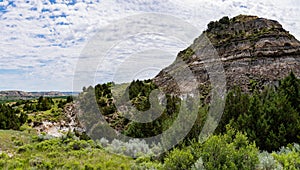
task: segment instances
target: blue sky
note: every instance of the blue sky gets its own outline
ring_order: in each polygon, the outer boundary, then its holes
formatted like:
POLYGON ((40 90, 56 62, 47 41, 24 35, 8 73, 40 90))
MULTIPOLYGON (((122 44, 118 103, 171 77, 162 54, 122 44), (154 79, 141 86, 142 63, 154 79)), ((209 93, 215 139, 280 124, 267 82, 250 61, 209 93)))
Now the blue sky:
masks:
MULTIPOLYGON (((176 17, 181 23, 186 22, 198 29, 193 35, 198 35, 205 29, 208 22, 212 20, 217 20, 226 15, 232 17, 241 14, 249 14, 277 20, 291 33, 300 40, 300 2, 296 0, 260 0, 256 1, 244 0, 100 0, 96 1, 88 0, 0 0, 0 52, 0 90, 11 90, 42 91, 47 90, 72 91, 74 75, 77 69, 77 63, 91 40, 102 30, 112 24, 120 22, 136 15, 152 13, 176 17)), ((114 81, 119 77, 125 78, 121 81, 129 81, 133 78, 138 78, 142 77, 151 78, 162 68, 170 64, 178 52, 188 46, 196 36, 182 42, 178 41, 175 34, 173 39, 152 33, 151 36, 142 34, 142 38, 132 37, 126 40, 122 40, 114 45, 103 60, 94 62, 99 63, 94 75, 94 82, 84 82, 83 85, 114 81)), ((134 32, 135 26, 131 28, 124 28, 134 32)), ((109 30, 116 33, 120 30, 109 30)), ((166 26, 166 30, 174 28, 166 26)), ((181 30, 177 30, 179 35, 181 30)))

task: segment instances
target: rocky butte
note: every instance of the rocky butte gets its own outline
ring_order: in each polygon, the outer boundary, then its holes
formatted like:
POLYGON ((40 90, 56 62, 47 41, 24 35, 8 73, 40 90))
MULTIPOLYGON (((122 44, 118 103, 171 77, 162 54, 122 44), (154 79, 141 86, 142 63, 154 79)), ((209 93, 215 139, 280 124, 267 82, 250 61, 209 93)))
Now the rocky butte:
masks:
POLYGON ((197 81, 197 87, 203 94, 207 94, 212 84, 212 80, 221 80, 223 73, 225 81, 217 83, 223 84, 228 90, 235 86, 241 86, 242 90, 248 92, 255 85, 260 88, 268 84, 277 85, 280 79, 284 78, 292 71, 299 79, 300 75, 300 43, 296 38, 283 28, 279 22, 255 16, 240 15, 233 18, 224 17, 218 21, 208 23, 208 28, 204 31, 202 35, 195 39, 193 44, 186 49, 178 53, 176 60, 169 66, 161 71, 153 80, 158 86, 163 88, 166 93, 179 94, 188 90, 194 86, 197 81), (187 68, 190 70, 193 75, 191 79, 179 73, 187 68))
MULTIPOLYGON (((169 66, 160 71, 158 75, 151 80, 166 93, 182 97, 189 95, 194 95, 196 100, 187 100, 186 104, 191 111, 196 106, 198 110, 198 103, 190 103, 199 101, 196 95, 199 93, 200 100, 206 103, 210 102, 211 108, 222 109, 222 103, 218 99, 225 97, 226 93, 222 93, 236 86, 240 86, 244 92, 250 92, 254 89, 261 89, 266 85, 278 85, 279 81, 287 76, 292 72, 299 78, 300 76, 300 42, 286 30, 276 21, 254 16, 239 15, 233 18, 224 17, 217 21, 209 23, 207 29, 198 37, 194 41, 191 45, 184 50, 179 52, 174 62, 169 66), (221 96, 213 95, 212 90, 221 90, 221 96)), ((91 103, 96 101, 94 95, 84 91, 83 95, 79 95, 80 102, 79 116, 82 124, 89 134, 102 132, 111 137, 115 132, 107 131, 106 127, 96 126, 101 118, 98 113, 97 103, 91 103), (88 116, 82 113, 89 113, 88 116)), ((132 106, 132 101, 128 101, 126 95, 122 96, 125 86, 114 86, 116 94, 114 100, 119 102, 119 107, 122 113, 129 113, 133 115, 137 112, 130 110, 128 106, 132 106)), ((125 114, 121 114, 113 110, 113 113, 106 114, 102 120, 106 121, 120 132, 125 129, 128 123, 120 118, 125 114)), ((215 110, 211 109, 213 119, 220 119, 219 114, 214 115, 215 110)), ((208 124, 203 129, 209 130, 213 125, 208 124)), ((113 102, 109 103, 103 103, 103 106, 111 106, 113 102)), ((163 99, 162 93, 159 93, 159 100, 163 99)), ((148 97, 155 96, 155 93, 151 93, 148 97)))

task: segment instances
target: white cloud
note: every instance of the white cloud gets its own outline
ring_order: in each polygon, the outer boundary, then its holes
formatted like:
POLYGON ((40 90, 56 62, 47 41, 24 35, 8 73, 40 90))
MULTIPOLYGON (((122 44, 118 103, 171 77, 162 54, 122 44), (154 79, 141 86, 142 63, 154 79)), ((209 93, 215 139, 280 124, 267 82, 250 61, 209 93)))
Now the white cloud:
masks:
MULTIPOLYGON (((151 12, 173 16, 178 18, 178 22, 181 20, 185 21, 198 28, 200 31, 205 29, 208 22, 212 20, 217 20, 226 15, 232 17, 239 14, 250 14, 277 20, 289 31, 300 40, 300 31, 298 28, 300 25, 300 2, 296 0, 261 0, 257 1, 243 0, 168 0, 116 0, 88 1, 82 0, 70 5, 72 1, 62 0, 56 0, 57 3, 52 4, 47 0, 34 0, 27 3, 23 1, 3 0, 0 4, 0 24, 1 30, 0 34, 1 38, 0 45, 0 69, 19 69, 24 71, 17 74, 6 74, 4 71, 0 72, 1 83, 0 90, 9 89, 34 90, 72 90, 73 77, 76 67, 77 59, 89 40, 93 39, 96 33, 110 24, 118 22, 126 17, 138 14, 151 12)), ((142 47, 149 47, 161 48, 162 51, 168 51, 162 48, 172 48, 174 58, 176 53, 184 48, 186 43, 180 44, 178 40, 154 36, 151 41, 146 37, 140 37, 140 39, 131 39, 126 43, 123 39, 119 46, 115 46, 113 57, 127 56, 131 51, 132 56, 135 56, 136 51, 130 49, 135 49, 138 44, 142 47)), ((115 64, 121 60, 105 60, 106 66, 96 74, 103 77, 102 82, 111 80, 113 73, 110 66, 116 66, 115 64)), ((162 60, 153 60, 154 65, 158 67, 164 67, 165 64, 162 60), (158 63, 164 63, 161 65, 155 65, 158 63)), ((180 32, 185 31, 172 28, 166 28, 167 30, 180 32)), ((135 28, 128 27, 128 32, 135 28)), ((150 57, 150 55, 142 55, 145 56, 150 57)), ((193 41, 192 37, 189 42, 193 41)), ((171 62, 170 58, 167 62, 171 62)))

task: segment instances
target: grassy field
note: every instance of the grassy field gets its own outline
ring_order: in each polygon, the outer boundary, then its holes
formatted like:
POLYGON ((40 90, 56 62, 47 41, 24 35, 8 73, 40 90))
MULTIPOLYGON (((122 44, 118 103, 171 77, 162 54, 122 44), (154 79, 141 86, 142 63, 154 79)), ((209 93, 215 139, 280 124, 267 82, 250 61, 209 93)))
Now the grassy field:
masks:
POLYGON ((8 130, 0 130, 0 150, 5 151, 11 152, 15 152, 19 146, 26 144, 29 144, 33 135, 35 135, 37 134, 33 131, 29 133, 29 132, 20 131, 8 130))
POLYGON ((134 163, 134 160, 130 158, 109 153, 103 150, 101 146, 93 141, 85 141, 76 139, 74 136, 65 136, 61 138, 50 138, 47 136, 38 136, 31 133, 25 132, 6 130, 0 130, 0 149, 2 150, 0 156, 0 169, 116 169, 130 169, 134 163))

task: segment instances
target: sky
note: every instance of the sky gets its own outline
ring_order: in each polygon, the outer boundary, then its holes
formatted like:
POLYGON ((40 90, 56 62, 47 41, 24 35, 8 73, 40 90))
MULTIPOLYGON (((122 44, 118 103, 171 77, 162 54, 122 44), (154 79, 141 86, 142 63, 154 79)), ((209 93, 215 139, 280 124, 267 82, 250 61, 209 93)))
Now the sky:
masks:
POLYGON ((119 83, 128 82, 134 79, 150 78, 155 76, 160 70, 173 62, 177 53, 191 44, 196 37, 200 35, 210 21, 218 20, 224 16, 233 17, 240 14, 256 15, 262 17, 279 21, 283 27, 300 40, 300 0, 259 0, 255 1, 247 0, 96 0, 92 1, 88 0, 0 0, 0 81, 0 90, 47 91, 79 91, 81 87, 111 81, 119 83))

